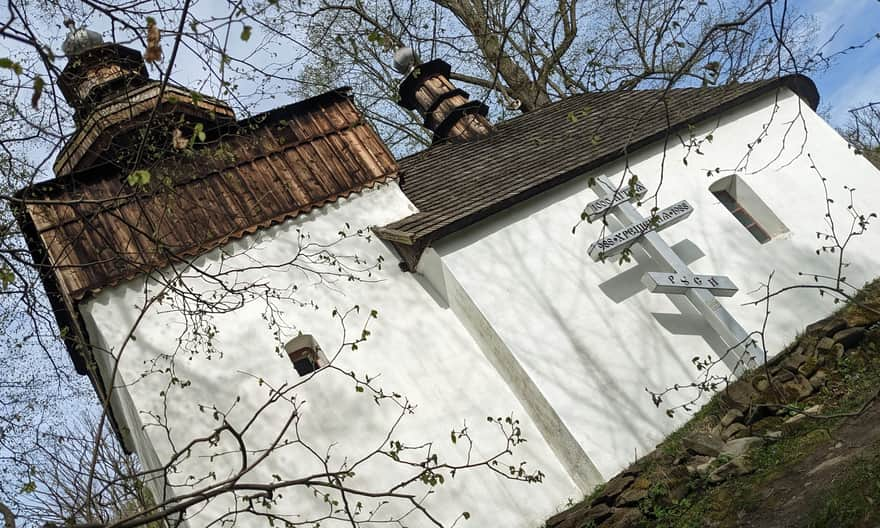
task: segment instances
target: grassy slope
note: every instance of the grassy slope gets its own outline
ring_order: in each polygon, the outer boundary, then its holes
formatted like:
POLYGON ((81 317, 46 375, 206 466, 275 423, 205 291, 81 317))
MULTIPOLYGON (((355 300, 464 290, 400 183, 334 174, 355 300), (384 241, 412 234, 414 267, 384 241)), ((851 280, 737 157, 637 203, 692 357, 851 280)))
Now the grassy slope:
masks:
MULTIPOLYGON (((726 411, 722 398, 717 396, 690 421, 660 444, 655 457, 647 457, 642 475, 652 482, 649 496, 639 504, 640 509, 652 518, 646 525, 671 528, 688 528, 748 526, 780 526, 779 520, 769 520, 784 507, 794 512, 783 522, 794 526, 825 527, 880 527, 880 403, 873 400, 880 389, 880 329, 875 325, 858 348, 837 363, 826 386, 799 407, 823 404, 822 415, 856 414, 869 401, 875 402, 859 415, 824 419, 803 419, 794 424, 783 424, 784 420, 796 412, 765 418, 756 423, 750 434, 760 436, 772 431, 782 431, 782 436, 751 451, 749 455, 756 468, 753 474, 733 478, 717 485, 710 485, 703 477, 694 476, 687 482, 688 492, 684 499, 670 500, 667 477, 673 460, 684 451, 680 441, 691 431, 710 429, 726 411), (828 479, 808 483, 801 477, 822 462, 826 452, 846 442, 864 443, 869 442, 828 473, 828 479), (813 486, 803 498, 802 505, 797 503, 798 493, 808 486, 813 486)), ((851 304, 837 313, 852 325, 866 325, 879 319, 876 315, 851 304)), ((858 300, 868 306, 880 307, 880 279, 865 287, 858 300)))

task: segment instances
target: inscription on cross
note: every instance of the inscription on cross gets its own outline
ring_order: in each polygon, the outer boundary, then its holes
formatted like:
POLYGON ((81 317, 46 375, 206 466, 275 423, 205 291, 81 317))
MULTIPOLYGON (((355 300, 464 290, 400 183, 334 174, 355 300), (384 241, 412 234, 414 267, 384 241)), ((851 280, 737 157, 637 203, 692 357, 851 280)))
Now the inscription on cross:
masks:
POLYGON ((651 219, 646 219, 611 234, 595 242, 589 247, 588 252, 595 262, 617 254, 628 248, 638 240, 640 236, 649 231, 658 231, 675 224, 689 217, 693 210, 689 203, 684 200, 660 211, 651 219))
POLYGON ((588 222, 594 221, 621 203, 640 199, 647 194, 647 188, 640 183, 636 182, 632 189, 622 190, 616 190, 612 196, 597 199, 587 204, 584 210, 585 215, 584 218, 588 222))
POLYGON ((631 202, 638 199, 637 195, 644 196, 643 186, 631 192, 617 188, 604 175, 596 178, 592 188, 600 198, 586 206, 587 220, 594 220, 606 214, 610 214, 626 227, 604 236, 589 246, 588 253, 595 262, 620 253, 636 243, 643 248, 663 272, 648 272, 641 279, 651 293, 685 296, 727 347, 727 351, 721 355, 722 361, 737 375, 756 364, 761 355, 757 346, 744 329, 718 301, 715 296, 733 296, 738 289, 728 277, 714 275, 696 275, 659 235, 658 231, 684 220, 694 212, 692 206, 684 200, 659 211, 652 218, 644 218, 631 202), (602 208, 599 212, 592 214, 595 205, 602 208))
POLYGON ((688 289, 699 288, 709 290, 714 296, 725 297, 731 297, 739 290, 727 276, 705 275, 693 275, 672 273, 648 272, 640 279, 651 293, 682 294, 688 289))

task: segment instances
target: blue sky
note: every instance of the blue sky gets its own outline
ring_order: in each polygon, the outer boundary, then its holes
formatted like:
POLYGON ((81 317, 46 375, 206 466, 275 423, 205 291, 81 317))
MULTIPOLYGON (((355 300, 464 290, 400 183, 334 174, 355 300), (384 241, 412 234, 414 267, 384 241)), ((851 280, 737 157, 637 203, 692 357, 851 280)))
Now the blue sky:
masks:
MULTIPOLYGON (((869 101, 880 101, 880 39, 874 38, 865 48, 851 51, 837 57, 832 67, 828 71, 809 74, 818 86, 822 101, 821 110, 830 112, 831 122, 837 126, 844 124, 847 118, 847 109, 869 101)), ((814 15, 818 24, 818 30, 812 42, 816 45, 822 45, 837 32, 836 36, 823 50, 826 56, 851 46, 860 44, 880 33, 880 0, 787 0, 789 7, 799 12, 814 15)), ((192 87, 206 89, 199 83, 206 78, 196 62, 184 51, 179 58, 180 64, 175 73, 176 82, 192 81, 192 87)), ((260 54, 259 38, 254 37, 246 44, 232 39, 234 50, 245 56, 251 53, 260 54)), ((49 29, 58 48, 66 31, 59 23, 49 29)), ((254 110, 261 111, 287 102, 283 96, 275 101, 261 101, 254 110)), ((98 31, 106 30, 101 21, 92 19, 84 21, 98 31)), ((10 42, 0 40, 0 53, 8 53, 5 49, 10 42)), ((211 2, 200 6, 209 9, 214 6, 211 2)), ((264 59, 269 63, 273 62, 270 53, 264 59)))
MULTIPOLYGON (((814 16, 819 27, 812 43, 817 46, 824 44, 823 52, 826 57, 850 47, 870 41, 865 47, 837 55, 828 71, 809 73, 819 89, 821 100, 820 110, 830 117, 832 125, 839 127, 846 123, 849 109, 867 102, 880 100, 880 37, 880 0, 787 0, 789 9, 814 16)), ((254 42, 243 43, 233 39, 231 43, 234 52, 244 55, 253 52, 254 42)), ((198 67, 180 67, 176 73, 178 82, 186 80, 187 69, 194 75, 192 83, 200 78, 198 67)), ((256 112, 266 110, 288 101, 264 101, 259 102, 252 110, 256 112)))
MULTIPOLYGON (((880 9, 880 0, 787 0, 789 9, 814 16, 819 27, 812 43, 817 46, 824 44, 823 52, 826 57, 850 47, 870 41, 865 47, 837 55, 831 67, 825 71, 808 74, 817 85, 821 99, 820 110, 825 116, 829 116, 832 124, 837 127, 844 126, 848 117, 847 110, 870 101, 880 101, 880 9)), ((231 42, 234 53, 245 55, 254 52, 254 38, 248 43, 242 43, 233 38, 231 42)), ((176 73, 178 82, 186 79, 186 72, 194 74, 192 87, 200 77, 199 67, 180 67, 176 73)), ((269 109, 289 101, 281 99, 276 101, 264 100, 251 109, 255 112, 269 109)), ((780 4, 785 0, 777 0, 780 4)))
MULTIPOLYGON (((839 57, 828 71, 811 75, 819 89, 822 109, 830 108, 832 124, 839 126, 846 122, 847 109, 869 101, 880 101, 880 40, 875 37, 869 45, 862 49, 852 51, 839 57)), ((880 33, 880 0, 790 0, 797 8, 815 16, 820 27, 815 42, 822 43, 829 39, 840 28, 837 36, 826 48, 825 55, 860 43, 880 33)))

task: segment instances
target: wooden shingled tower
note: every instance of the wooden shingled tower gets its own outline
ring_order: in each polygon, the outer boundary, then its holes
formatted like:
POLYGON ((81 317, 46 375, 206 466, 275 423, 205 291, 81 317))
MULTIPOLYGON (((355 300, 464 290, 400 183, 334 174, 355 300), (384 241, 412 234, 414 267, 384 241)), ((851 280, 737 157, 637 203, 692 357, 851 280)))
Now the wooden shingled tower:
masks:
POLYGON ((213 130, 224 124, 234 122, 235 117, 232 109, 222 101, 189 91, 185 88, 149 79, 142 54, 137 51, 115 43, 103 43, 99 34, 80 28, 72 31, 63 45, 69 59, 57 82, 66 100, 74 110, 75 132, 59 153, 54 165, 55 175, 62 176, 108 161, 123 165, 128 161, 135 164, 148 157, 144 148, 146 128, 154 129, 159 122, 174 122, 185 128, 199 122, 204 129, 213 130), (140 158, 134 161, 125 158, 140 158))
POLYGON ((411 49, 403 48, 395 54, 395 68, 406 75, 399 87, 399 105, 409 110, 416 110, 424 119, 424 127, 433 132, 433 143, 438 143, 447 141, 457 143, 464 142, 489 135, 493 127, 487 118, 488 108, 483 102, 469 100, 469 94, 456 86, 450 81, 451 66, 440 58, 418 65, 411 49))

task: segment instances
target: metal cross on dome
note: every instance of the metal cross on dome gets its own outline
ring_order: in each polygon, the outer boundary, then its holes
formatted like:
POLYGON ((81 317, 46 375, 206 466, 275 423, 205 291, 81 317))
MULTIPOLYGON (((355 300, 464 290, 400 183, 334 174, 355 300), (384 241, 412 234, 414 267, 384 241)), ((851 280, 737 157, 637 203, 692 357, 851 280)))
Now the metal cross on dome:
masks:
POLYGON ((727 352, 720 358, 737 376, 747 367, 755 366, 757 359, 761 357, 760 350, 744 329, 718 301, 715 296, 733 296, 738 289, 729 278, 723 276, 694 274, 687 265, 660 236, 658 232, 687 218, 693 212, 693 208, 687 201, 683 200, 657 212, 653 218, 644 218, 632 203, 647 194, 647 189, 638 182, 631 188, 620 189, 603 176, 598 176, 590 186, 600 198, 585 206, 585 219, 591 221, 602 218, 606 213, 613 216, 626 227, 607 234, 589 246, 588 253, 595 262, 618 254, 638 243, 651 258, 654 266, 662 270, 644 273, 641 280, 650 292, 685 296, 727 347, 727 352))

